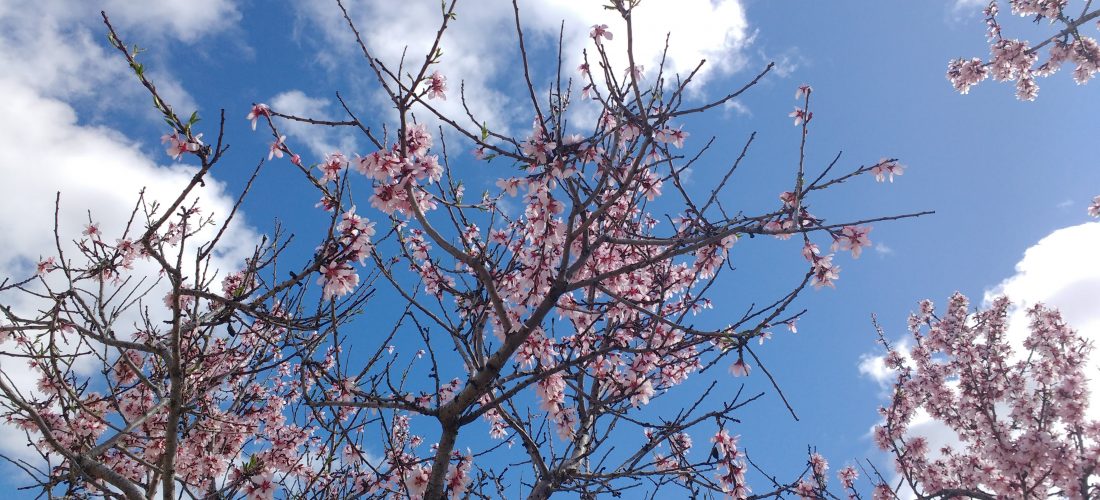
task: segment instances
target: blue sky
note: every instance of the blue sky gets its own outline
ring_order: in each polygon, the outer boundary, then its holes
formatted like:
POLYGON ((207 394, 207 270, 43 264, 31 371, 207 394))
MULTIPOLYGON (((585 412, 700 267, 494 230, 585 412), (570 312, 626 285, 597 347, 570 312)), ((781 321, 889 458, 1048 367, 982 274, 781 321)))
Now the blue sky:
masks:
MULTIPOLYGON (((713 97, 742 84, 769 60, 779 68, 732 106, 689 123, 689 149, 714 134, 721 140, 692 178, 704 190, 754 130, 759 136, 727 195, 729 203, 760 207, 774 202, 797 161, 798 132, 789 119, 795 87, 806 82, 815 88, 807 168, 819 169, 842 150, 841 166, 853 167, 896 156, 909 168, 894 184, 876 184, 866 177, 825 195, 813 205, 816 212, 837 220, 934 209, 935 216, 876 225, 871 237, 876 246, 857 261, 840 255, 841 275, 837 288, 806 292, 799 304, 810 310, 795 335, 780 331, 760 353, 802 419, 795 423, 772 393, 741 414, 743 445, 767 469, 778 472, 798 469, 807 445, 814 445, 836 464, 878 456, 867 436, 882 398, 877 380, 860 372, 861 362, 877 352, 869 316, 874 313, 894 338, 904 333, 905 317, 921 298, 942 302, 958 289, 976 300, 1005 282, 1025 300, 1065 301, 1068 319, 1095 329, 1097 305, 1061 291, 1083 278, 1086 292, 1100 286, 1095 263, 1074 250, 1097 244, 1097 223, 1088 221, 1084 207, 1100 190, 1096 118, 1100 111, 1100 84, 1077 86, 1067 73, 1043 79, 1037 102, 1017 102, 1012 86, 986 81, 964 96, 957 94, 943 76, 949 58, 987 55, 981 16, 975 7, 947 2, 790 2, 731 0, 698 7, 711 17, 690 18, 690 9, 650 0, 639 8, 653 10, 654 33, 674 28, 671 43, 689 47, 674 62, 682 66, 701 54, 714 66, 696 98, 713 97), (1034 250, 1019 268, 1026 251, 1057 230, 1082 225, 1034 250)), ((0 63, 14 71, 0 77, 0 90, 11 103, 0 109, 1 234, 11 243, 0 251, 0 275, 17 275, 48 250, 49 234, 38 214, 49 214, 54 191, 61 190, 73 234, 89 209, 108 214, 127 210, 140 184, 166 196, 184 177, 159 146, 162 125, 119 57, 108 51, 96 9, 43 7, 19 0, 0 2, 0 63)), ((338 91, 365 117, 385 117, 369 71, 329 2, 270 5, 258 1, 204 0, 140 9, 119 1, 104 4, 127 40, 150 49, 142 57, 169 100, 185 115, 196 108, 209 128, 224 107, 231 152, 206 195, 213 207, 224 209, 267 149, 268 135, 251 131, 244 117, 254 101, 280 109, 339 118, 338 91)), ((508 12, 507 1, 488 0, 460 5, 454 40, 443 48, 452 88, 464 74, 477 97, 474 105, 497 126, 523 134, 532 118, 519 112, 512 36, 494 12, 508 12)), ((245 221, 236 242, 271 231, 276 219, 305 234, 323 216, 312 207, 316 200, 286 161, 270 163, 244 205, 245 221)), ((797 246, 761 242, 733 255, 738 271, 725 277, 712 298, 719 304, 780 292, 801 272, 797 246)), ((383 57, 394 57, 407 42, 413 55, 425 24, 414 21, 419 9, 438 9, 438 1, 381 3, 352 1, 383 57)), ((584 34, 595 21, 618 25, 596 9, 550 1, 529 7, 536 79, 550 75, 549 47, 563 19, 568 33, 584 34)), ((309 163, 332 148, 364 154, 372 151, 348 132, 288 129, 309 163)), ((455 163, 472 185, 494 181, 503 167, 474 164, 467 154, 455 163)), ((749 389, 770 390, 765 379, 754 374, 745 381, 749 389)), ((704 320, 722 325, 721 306, 704 320)), ((1009 28, 1035 33, 1022 22, 1009 28)), ((727 380, 731 392, 744 380, 727 380)))

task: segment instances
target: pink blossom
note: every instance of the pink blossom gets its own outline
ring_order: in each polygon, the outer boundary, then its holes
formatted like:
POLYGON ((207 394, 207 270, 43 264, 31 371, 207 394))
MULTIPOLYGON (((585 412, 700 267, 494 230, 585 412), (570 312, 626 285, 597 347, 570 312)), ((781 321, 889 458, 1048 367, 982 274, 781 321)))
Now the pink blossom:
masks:
POLYGON ((405 131, 406 143, 409 155, 419 156, 426 154, 433 144, 433 137, 428 131, 426 125, 422 123, 407 126, 405 131))
POLYGON ((271 110, 266 104, 258 103, 259 104, 254 104, 247 116, 246 119, 251 121, 252 130, 255 131, 259 117, 271 117, 271 110))
POLYGON ((446 77, 440 74, 437 70, 430 75, 430 83, 427 95, 429 99, 439 98, 441 99, 446 100, 445 92, 446 90, 446 77))
POLYGON ((816 288, 827 286, 836 288, 834 282, 839 276, 840 267, 832 263, 832 255, 817 257, 812 267, 812 285, 816 288))
POLYGON ((345 263, 333 263, 320 266, 320 271, 321 275, 318 280, 318 284, 323 286, 323 300, 328 300, 334 297, 338 297, 353 292, 359 281, 359 276, 355 270, 345 263))
POLYGON ((883 158, 879 162, 879 163, 872 167, 870 171, 875 177, 877 182, 882 182, 888 178, 889 182, 893 182, 895 176, 902 176, 906 167, 904 165, 900 164, 895 161, 883 158))
POLYGON ((556 149, 557 144, 549 139, 542 131, 540 126, 536 121, 535 129, 529 138, 521 144, 521 150, 523 154, 534 159, 539 165, 544 164, 548 161, 549 155, 556 149))
POLYGON ((808 112, 799 107, 795 107, 794 110, 788 116, 794 118, 794 126, 798 126, 809 122, 813 115, 813 112, 808 112))
POLYGON ((844 226, 838 235, 834 235, 833 250, 839 249, 851 251, 853 258, 859 258, 863 247, 869 247, 871 244, 868 235, 871 230, 871 226, 844 226))
POLYGON ((100 240, 102 236, 102 233, 99 227, 98 223, 88 223, 82 232, 83 235, 88 237, 94 240, 100 240))
POLYGON ((844 488, 849 489, 854 488, 854 482, 858 477, 858 471, 852 466, 846 466, 838 471, 837 476, 838 479, 844 488))
POLYGON ((743 359, 739 358, 736 362, 731 365, 729 369, 730 373, 735 377, 740 377, 749 375, 751 371, 751 366, 745 363, 743 359))
POLYGON ((809 96, 812 91, 812 87, 807 84, 801 84, 796 91, 795 98, 797 100, 809 96))
POLYGON ((52 256, 38 262, 36 266, 36 275, 41 276, 47 274, 51 272, 57 268, 55 258, 52 256))
POLYGON ((201 140, 202 134, 197 134, 191 138, 183 137, 176 133, 162 135, 162 143, 166 143, 166 154, 176 160, 180 159, 184 153, 194 153, 199 151, 203 145, 201 140))
POLYGON ((249 483, 246 489, 248 500, 270 500, 274 498, 275 488, 271 471, 264 471, 249 478, 249 483))
POLYGON ((273 158, 282 158, 284 154, 286 135, 280 135, 270 146, 269 151, 269 155, 268 159, 270 160, 273 158))
POLYGON ((811 469, 814 475, 823 478, 829 467, 827 461, 820 453, 816 453, 811 454, 809 462, 811 466, 811 469))
POLYGON ((330 212, 334 210, 338 204, 338 200, 328 195, 323 195, 319 202, 314 205, 317 208, 321 208, 326 211, 330 212))
POLYGON ((1100 217, 1100 196, 1098 196, 1093 198, 1092 202, 1088 208, 1087 212, 1090 216, 1095 217, 1100 217))
POLYGON ((654 137, 658 142, 669 143, 678 148, 682 148, 685 140, 690 134, 686 132, 682 131, 682 127, 676 129, 668 128, 663 129, 657 132, 654 137))
POLYGON ((989 76, 989 72, 981 59, 973 58, 969 60, 957 59, 950 61, 948 68, 947 77, 955 88, 960 94, 967 94, 972 86, 980 82, 989 76))
POLYGON ((817 500, 819 497, 813 484, 805 480, 800 480, 796 485, 794 491, 802 500, 817 500))
POLYGON ((896 500, 897 498, 891 486, 885 483, 877 483, 872 493, 872 500, 896 500))
POLYGON ((600 24, 598 25, 593 25, 590 33, 590 37, 596 40, 597 43, 599 43, 601 37, 608 40, 612 40, 613 36, 611 32, 608 29, 608 25, 604 24, 600 24))
POLYGON ((326 183, 332 181, 338 180, 340 172, 347 168, 349 162, 340 152, 335 152, 330 155, 326 156, 325 160, 318 166, 322 173, 322 177, 319 182, 326 183))

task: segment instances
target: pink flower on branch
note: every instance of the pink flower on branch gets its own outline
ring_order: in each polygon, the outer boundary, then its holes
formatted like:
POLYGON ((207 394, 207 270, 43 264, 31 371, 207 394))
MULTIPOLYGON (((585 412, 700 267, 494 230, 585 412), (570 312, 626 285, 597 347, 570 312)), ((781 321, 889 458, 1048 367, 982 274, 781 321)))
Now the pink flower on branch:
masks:
POLYGON ((246 117, 247 120, 250 120, 252 129, 254 131, 256 130, 257 122, 260 117, 270 118, 271 114, 271 110, 266 104, 258 103, 259 104, 254 104, 250 111, 246 117))
POLYGON ((813 116, 813 113, 805 110, 799 107, 795 107, 794 109, 788 116, 794 118, 794 126, 799 126, 804 123, 808 123, 813 116))
POLYGON ((796 91, 795 98, 796 100, 803 99, 809 96, 812 92, 812 87, 807 84, 801 84, 796 91))
POLYGON ((874 175, 877 182, 882 182, 887 179, 892 183, 894 179, 894 176, 900 176, 904 174, 905 166, 893 160, 883 158, 877 164, 870 169, 870 173, 874 175))
POLYGON ((594 39, 598 44, 601 38, 608 40, 612 40, 613 35, 608 29, 608 24, 599 24, 597 25, 593 25, 590 33, 590 37, 594 39))
POLYGON ((349 163, 345 156, 337 151, 327 156, 323 162, 317 167, 322 171, 322 176, 320 182, 325 183, 338 180, 341 172, 345 170, 349 163))
POLYGON ((320 271, 321 275, 318 279, 318 284, 323 286, 323 299, 328 300, 348 294, 354 291, 359 282, 359 275, 351 266, 345 263, 334 263, 321 266, 320 271))
POLYGON ((684 144, 684 141, 690 134, 682 130, 682 127, 676 129, 668 128, 662 129, 655 134, 655 139, 659 142, 667 143, 671 144, 677 148, 682 148, 684 144))
POLYGON ((439 98, 443 100, 446 100, 445 90, 446 92, 446 77, 436 71, 431 74, 429 78, 429 87, 427 93, 427 97, 430 99, 439 98))
POLYGON ((749 375, 751 371, 751 366, 745 363, 743 359, 739 358, 736 362, 731 365, 729 369, 730 373, 735 377, 740 377, 749 375))
POLYGON ((51 272, 57 268, 55 258, 51 256, 38 262, 36 266, 36 275, 41 276, 47 274, 51 272))
POLYGON ((203 144, 201 140, 202 134, 198 134, 191 138, 183 137, 176 133, 162 135, 162 143, 167 144, 166 149, 166 154, 176 160, 180 159, 184 153, 196 153, 202 148, 203 144))
POLYGON ((269 147, 269 153, 268 160, 275 158, 283 158, 286 148, 285 144, 286 136, 284 135, 279 135, 276 139, 269 147))
POLYGON ((868 235, 871 230, 871 226, 844 226, 838 235, 834 235, 833 251, 837 249, 851 251, 853 258, 859 258, 863 247, 869 247, 871 244, 868 235))
POLYGON ((832 263, 833 254, 827 256, 815 257, 811 272, 813 273, 811 283, 816 288, 821 288, 826 286, 835 288, 835 281, 839 276, 840 267, 832 263))

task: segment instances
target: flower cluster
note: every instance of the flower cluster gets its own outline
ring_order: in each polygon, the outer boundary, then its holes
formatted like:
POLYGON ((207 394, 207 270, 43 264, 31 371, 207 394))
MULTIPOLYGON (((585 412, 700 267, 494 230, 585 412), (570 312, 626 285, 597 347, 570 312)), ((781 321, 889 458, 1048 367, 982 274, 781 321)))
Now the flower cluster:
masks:
POLYGON ((1010 337, 1008 321, 1010 302, 1004 297, 994 300, 990 308, 970 314, 968 300, 960 294, 952 296, 942 317, 937 317, 931 303, 926 300, 910 320, 911 346, 905 353, 890 349, 885 361, 897 374, 892 404, 881 410, 886 420, 874 430, 878 446, 894 454, 898 471, 927 495, 938 496, 944 491, 974 491, 989 497, 1024 498, 1035 492, 1059 491, 1068 498, 1085 498, 1096 493, 1081 490, 1091 484, 1087 479, 1096 469, 1100 455, 1100 423, 1087 418, 1088 391, 1086 373, 1091 345, 1063 322, 1058 312, 1038 304, 1027 310, 1029 332, 1021 342, 1010 337), (958 440, 932 454, 926 438, 908 434, 918 410, 951 429, 958 440))
POLYGON ((1024 40, 1003 38, 1003 28, 998 18, 999 10, 999 0, 992 0, 984 10, 990 45, 991 58, 987 61, 976 58, 951 60, 948 65, 947 78, 960 93, 967 94, 971 87, 990 76, 999 81, 1015 81, 1017 98, 1024 100, 1034 100, 1039 92, 1036 77, 1045 77, 1057 72, 1066 62, 1074 65, 1073 78, 1079 84, 1087 83, 1100 69, 1100 46, 1096 39, 1079 33, 1083 21, 1097 16, 1097 11, 1087 12, 1076 18, 1067 13, 1068 0, 1010 0, 1012 14, 1038 20, 1047 19, 1052 24, 1060 24, 1059 30, 1035 46, 1024 40), (1049 48, 1047 59, 1036 67, 1040 57, 1040 49, 1048 44, 1049 48))
POLYGON ((355 262, 362 265, 369 256, 372 249, 371 237, 375 234, 374 224, 355 213, 357 208, 353 207, 341 216, 341 222, 336 226, 339 236, 326 248, 322 248, 320 253, 324 258, 317 283, 323 287, 323 299, 327 300, 349 294, 355 290, 359 283, 360 278, 354 266, 355 262))

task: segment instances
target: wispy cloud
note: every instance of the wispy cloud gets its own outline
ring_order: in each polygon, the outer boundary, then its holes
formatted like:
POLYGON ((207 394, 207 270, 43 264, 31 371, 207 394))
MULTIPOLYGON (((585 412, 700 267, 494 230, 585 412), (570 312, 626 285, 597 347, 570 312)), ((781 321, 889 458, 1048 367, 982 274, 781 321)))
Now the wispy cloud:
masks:
MULTIPOLYGON (((332 127, 322 127, 294 121, 285 121, 280 123, 280 129, 291 137, 303 142, 317 158, 336 151, 351 153, 357 148, 354 137, 332 127)), ((334 103, 328 99, 311 97, 299 90, 292 90, 275 95, 269 103, 279 113, 324 120, 337 118, 332 109, 334 103)))
POLYGON ((989 0, 955 0, 951 8, 950 15, 954 22, 961 22, 966 21, 980 14, 983 8, 989 4, 989 0))
POLYGON ((773 71, 776 75, 782 78, 787 78, 808 62, 797 47, 793 47, 776 54, 770 54, 761 49, 757 51, 759 58, 765 61, 774 62, 775 64, 773 71))
POLYGON ((723 109, 727 112, 727 117, 730 110, 740 116, 752 117, 752 112, 750 108, 738 99, 734 99, 729 101, 728 101, 723 105, 723 109))
MULTIPOLYGON (((519 55, 516 49, 514 20, 510 2, 488 0, 459 11, 442 42, 443 55, 437 69, 447 77, 450 88, 447 101, 434 101, 449 116, 466 117, 459 95, 459 85, 464 85, 468 104, 478 123, 487 122, 491 127, 527 129, 532 118, 526 108, 526 96, 516 75, 519 55)), ((634 42, 636 63, 654 72, 665 48, 665 33, 670 33, 666 70, 685 75, 706 59, 706 63, 695 79, 700 82, 739 70, 746 62, 743 50, 751 38, 744 8, 738 0, 685 0, 674 2, 643 2, 634 15, 635 31, 634 42)), ((556 50, 559 33, 563 36, 563 77, 577 79, 583 50, 587 47, 594 58, 589 32, 593 24, 608 24, 615 38, 606 43, 618 73, 627 66, 622 55, 627 39, 626 27, 616 14, 603 8, 603 2, 566 0, 519 1, 525 37, 532 58, 550 58, 556 50)), ((395 69, 405 56, 405 67, 420 63, 438 28, 440 5, 436 0, 393 2, 374 0, 352 0, 344 2, 374 55, 395 69)), ((304 2, 296 5, 308 25, 299 28, 297 35, 327 48, 321 62, 337 73, 346 71, 345 58, 360 56, 339 10, 328 3, 304 2)), ((556 74, 541 63, 532 76, 535 87, 542 90, 556 74)), ((381 108, 387 104, 384 96, 373 94, 372 101, 381 108)), ((476 128, 473 122, 463 119, 464 123, 476 128)))

